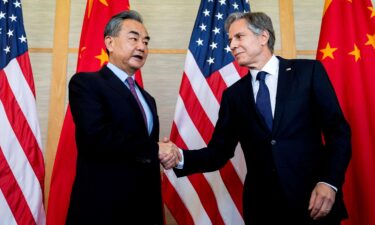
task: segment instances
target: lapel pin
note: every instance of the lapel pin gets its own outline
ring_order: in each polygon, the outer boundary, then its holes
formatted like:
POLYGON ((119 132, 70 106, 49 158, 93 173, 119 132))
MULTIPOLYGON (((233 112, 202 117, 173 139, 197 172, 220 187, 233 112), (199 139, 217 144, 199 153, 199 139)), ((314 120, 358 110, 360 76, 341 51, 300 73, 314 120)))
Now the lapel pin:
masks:
POLYGON ((290 66, 289 68, 286 68, 286 71, 290 71, 291 70, 290 66))

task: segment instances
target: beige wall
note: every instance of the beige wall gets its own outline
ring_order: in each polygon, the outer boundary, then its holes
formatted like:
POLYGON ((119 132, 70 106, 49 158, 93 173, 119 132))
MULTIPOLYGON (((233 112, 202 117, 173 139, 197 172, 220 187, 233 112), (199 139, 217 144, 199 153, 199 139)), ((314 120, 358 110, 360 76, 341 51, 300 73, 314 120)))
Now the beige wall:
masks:
MULTIPOLYGON (((186 50, 200 1, 196 0, 162 0, 158 1, 150 0, 133 0, 130 7, 142 13, 145 23, 152 38, 150 45, 151 49, 181 50, 178 54, 151 54, 143 70, 143 75, 146 89, 154 95, 158 102, 161 119, 161 135, 168 135, 174 112, 174 106, 179 87, 185 58, 185 54, 179 53, 186 50)), ((52 52, 56 1, 34 0, 23 0, 24 18, 36 86, 38 108, 44 146, 46 145, 50 87, 52 68, 52 52)), ((318 41, 323 1, 309 0, 294 1, 296 44, 298 57, 315 58, 311 51, 315 51, 318 41), (310 50, 309 55, 304 55, 297 50, 310 50)), ((74 50, 78 47, 85 5, 85 1, 79 0, 71 0, 71 8, 69 42, 70 53, 68 57, 67 77, 68 81, 74 73, 76 68, 77 55, 74 50)), ((250 0, 251 11, 263 11, 270 15, 274 23, 276 34, 276 50, 281 50, 280 37, 279 0, 250 0)))
MULTIPOLYGON (((150 47, 152 52, 145 66, 142 70, 145 88, 156 98, 161 126, 161 136, 169 136, 174 113, 174 109, 184 66, 185 54, 199 5, 200 0, 130 0, 131 8, 140 12, 143 16, 151 38, 150 47), (162 53, 158 50, 173 50, 168 54, 162 53)), ((48 115, 50 99, 50 92, 52 68, 52 52, 55 27, 55 3, 63 0, 50 1, 42 0, 23 0, 24 21, 27 34, 31 60, 36 85, 37 99, 37 105, 42 133, 44 149, 46 149, 47 137, 48 115)), ((295 43, 298 58, 314 58, 319 35, 322 12, 324 0, 295 0, 294 7, 295 43)), ((78 47, 86 0, 70 0, 69 52, 66 78, 68 81, 75 71, 77 58, 76 49, 78 47)), ((277 53, 282 53, 279 1, 291 2, 287 0, 250 0, 251 11, 263 11, 270 15, 274 23, 277 39, 275 48, 277 53)), ((174 224, 173 219, 168 215, 168 224, 174 224)), ((51 169, 52 160, 47 160, 48 169, 51 169)), ((292 46, 284 46, 285 49, 292 46)))

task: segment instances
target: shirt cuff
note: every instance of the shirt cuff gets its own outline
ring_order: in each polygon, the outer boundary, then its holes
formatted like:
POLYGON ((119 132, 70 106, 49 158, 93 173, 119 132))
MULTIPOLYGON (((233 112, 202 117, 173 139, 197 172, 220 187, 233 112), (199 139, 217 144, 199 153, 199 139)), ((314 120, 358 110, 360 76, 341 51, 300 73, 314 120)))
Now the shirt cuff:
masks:
POLYGON ((180 148, 178 149, 181 155, 181 161, 179 161, 179 163, 174 167, 177 169, 183 169, 184 163, 184 157, 183 152, 180 148))
POLYGON ((334 186, 328 183, 324 182, 319 182, 317 183, 322 183, 328 185, 329 186, 336 192, 339 190, 334 186))

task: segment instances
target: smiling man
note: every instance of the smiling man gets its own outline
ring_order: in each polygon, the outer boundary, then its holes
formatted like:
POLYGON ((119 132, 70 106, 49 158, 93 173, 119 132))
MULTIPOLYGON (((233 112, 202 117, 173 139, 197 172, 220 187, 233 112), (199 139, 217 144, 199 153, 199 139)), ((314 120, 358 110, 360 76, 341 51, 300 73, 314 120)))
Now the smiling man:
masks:
POLYGON ((161 195, 160 161, 166 169, 176 165, 179 160, 179 151, 170 143, 158 142, 159 134, 159 123, 154 98, 136 83, 134 79, 134 73, 144 65, 148 54, 148 43, 150 38, 139 14, 135 11, 123 11, 111 18, 105 28, 104 39, 110 61, 99 71, 90 73, 84 72, 73 75, 69 85, 69 97, 72 115, 76 126, 76 141, 78 152, 76 176, 73 187, 67 220, 67 224, 88 224, 92 225, 131 224, 150 225, 163 224, 163 215, 161 195))

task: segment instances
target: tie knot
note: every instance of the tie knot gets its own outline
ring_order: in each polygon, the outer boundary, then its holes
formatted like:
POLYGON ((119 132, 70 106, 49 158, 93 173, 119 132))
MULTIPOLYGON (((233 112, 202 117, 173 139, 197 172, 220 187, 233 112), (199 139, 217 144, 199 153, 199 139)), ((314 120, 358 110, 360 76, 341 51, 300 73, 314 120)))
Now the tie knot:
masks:
POLYGON ((129 76, 127 79, 126 79, 129 85, 129 86, 134 87, 134 82, 133 78, 129 76))
POLYGON ((259 80, 264 81, 266 76, 268 73, 264 71, 260 71, 259 73, 258 71, 257 78, 255 79, 259 80))

